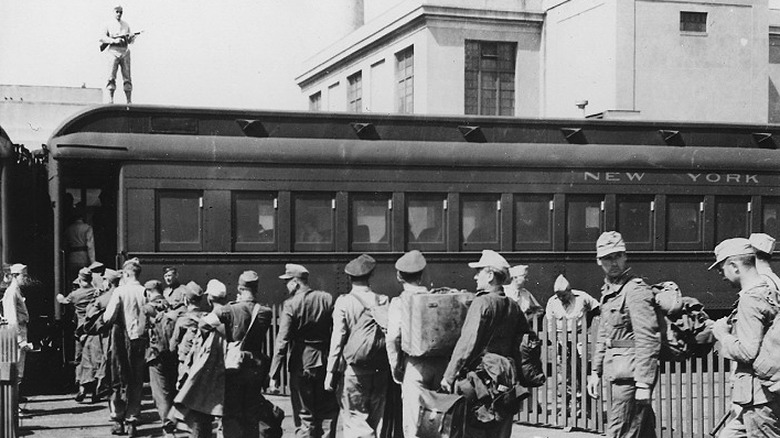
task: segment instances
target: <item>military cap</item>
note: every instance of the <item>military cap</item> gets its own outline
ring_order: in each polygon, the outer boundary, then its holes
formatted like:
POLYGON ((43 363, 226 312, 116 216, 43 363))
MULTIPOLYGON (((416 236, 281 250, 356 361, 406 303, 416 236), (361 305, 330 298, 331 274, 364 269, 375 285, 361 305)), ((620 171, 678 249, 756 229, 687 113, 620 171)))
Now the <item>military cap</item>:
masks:
POLYGON ((300 278, 305 275, 309 274, 309 272, 304 266, 296 264, 285 264, 285 273, 279 276, 280 279, 288 280, 292 278, 300 278))
POLYGON ((626 246, 621 234, 616 231, 608 231, 601 234, 597 240, 596 245, 597 258, 601 258, 613 253, 624 252, 626 251, 626 246))
POLYGON ((129 266, 133 265, 137 267, 140 267, 140 260, 137 257, 129 259, 123 263, 123 269, 124 269, 129 266))
POLYGON ((259 275, 254 271, 250 270, 248 271, 244 271, 240 276, 238 282, 240 286, 245 286, 252 283, 257 283, 259 280, 259 275))
POLYGON ((17 263, 10 266, 10 273, 13 274, 26 274, 27 272, 27 266, 23 264, 17 263))
POLYGON ((149 280, 144 284, 144 288, 148 290, 155 290, 159 292, 162 292, 162 284, 160 281, 156 280, 149 280))
POLYGON ((375 259, 369 255, 365 254, 361 254, 360 256, 350 261, 344 268, 344 272, 353 277, 361 277, 370 274, 374 269, 376 265, 375 259))
POLYGON ((517 265, 509 268, 509 272, 511 277, 514 277, 523 275, 527 274, 529 266, 527 265, 517 265))
POLYGON ((216 279, 212 279, 207 283, 207 287, 205 293, 210 296, 216 298, 222 298, 226 297, 226 285, 216 279))
POLYGON ((78 275, 78 279, 82 281, 89 282, 91 282, 92 278, 92 272, 88 267, 84 267, 79 270, 78 275))
POLYGON ((560 292, 568 290, 571 287, 569 282, 563 275, 559 275, 556 279, 554 283, 553 290, 555 292, 560 292))
POLYGON ((121 274, 117 271, 109 268, 107 268, 104 273, 102 277, 110 282, 112 282, 120 278, 121 274))
POLYGON ((113 9, 116 11, 123 11, 123 7, 120 5, 116 5, 113 9))
POLYGON ((758 251, 772 255, 775 247, 775 239, 769 235, 764 233, 752 233, 749 237, 749 243, 758 251))
POLYGON ((163 268, 163 274, 165 274, 169 272, 177 272, 177 268, 175 267, 170 266, 166 266, 164 267, 163 268))
POLYGON ((472 268, 479 268, 490 267, 508 271, 510 266, 506 259, 498 253, 492 250, 483 250, 480 260, 476 262, 469 262, 468 266, 472 268))
POLYGON ((410 274, 420 272, 425 268, 427 264, 426 260, 421 252, 417 250, 413 250, 406 253, 396 261, 395 266, 396 270, 402 272, 410 274))
POLYGON ((104 264, 98 261, 94 261, 88 268, 91 270, 89 271, 95 272, 100 270, 104 268, 105 266, 104 264))
POLYGON ((707 270, 711 270, 723 262, 730 257, 734 256, 755 254, 755 250, 748 239, 742 238, 731 238, 723 241, 715 247, 714 252, 716 260, 707 270))
POLYGON ((193 281, 191 281, 185 286, 184 291, 184 296, 190 299, 197 298, 203 296, 204 292, 200 285, 193 281))

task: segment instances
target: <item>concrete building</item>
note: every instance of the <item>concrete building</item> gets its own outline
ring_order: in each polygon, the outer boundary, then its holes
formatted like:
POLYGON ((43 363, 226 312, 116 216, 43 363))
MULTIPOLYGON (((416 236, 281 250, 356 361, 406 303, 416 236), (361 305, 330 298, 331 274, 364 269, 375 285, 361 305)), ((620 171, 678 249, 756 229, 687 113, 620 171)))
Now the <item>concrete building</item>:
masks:
POLYGON ((98 88, 12 85, 0 85, 0 124, 14 143, 21 144, 31 150, 40 149, 42 144, 46 143, 53 132, 65 119, 77 112, 89 106, 102 103, 102 90, 98 88))
POLYGON ((511 115, 521 117, 580 117, 593 114, 629 116, 652 120, 681 120, 760 123, 780 122, 780 69, 780 0, 693 0, 684 2, 657 0, 408 0, 404 1, 354 0, 361 4, 365 23, 306 62, 296 80, 311 110, 402 113, 511 115))

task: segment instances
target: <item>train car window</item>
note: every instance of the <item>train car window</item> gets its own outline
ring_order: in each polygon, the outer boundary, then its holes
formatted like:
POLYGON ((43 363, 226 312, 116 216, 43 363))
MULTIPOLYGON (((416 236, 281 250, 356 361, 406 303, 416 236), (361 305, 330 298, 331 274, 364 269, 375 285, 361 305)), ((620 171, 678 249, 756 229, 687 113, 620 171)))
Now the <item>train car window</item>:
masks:
POLYGON ((603 213, 604 197, 591 195, 567 195, 566 200, 566 214, 567 218, 566 241, 566 246, 568 250, 594 250, 596 241, 603 230, 603 213))
POLYGON ((653 237, 653 208, 654 196, 617 196, 617 223, 616 228, 622 235, 625 241, 629 243, 633 243, 632 248, 639 249, 651 249, 653 237))
POLYGON ((703 197, 671 196, 667 198, 667 245, 669 250, 701 249, 703 244, 702 239, 702 227, 703 197))
POLYGON ((351 249, 355 251, 390 251, 390 227, 391 199, 390 194, 372 194, 360 195, 354 195, 351 204, 351 226, 350 230, 351 236, 351 249))
POLYGON ((202 203, 203 195, 201 191, 159 191, 157 195, 157 219, 158 245, 160 251, 202 251, 202 226, 203 222, 202 211, 202 203))
POLYGON ((719 242, 725 239, 736 237, 747 237, 749 233, 750 214, 749 210, 750 198, 744 197, 736 197, 724 196, 715 198, 715 221, 716 241, 719 242))
POLYGON ((764 198, 763 201, 762 227, 762 231, 772 236, 780 236, 780 198, 764 198))
POLYGON ((335 199, 333 194, 300 194, 295 197, 294 208, 294 223, 295 235, 294 250, 299 251, 332 251, 334 247, 334 229, 335 199))
POLYGON ((462 250, 499 249, 499 207, 500 195, 461 195, 461 214, 462 250))
POLYGON ((447 223, 445 211, 447 200, 446 194, 408 194, 407 199, 407 207, 406 214, 408 226, 407 235, 407 248, 423 250, 446 250, 446 237, 447 223))
POLYGON ((233 239, 235 251, 270 250, 276 250, 276 226, 277 218, 276 209, 277 199, 275 193, 233 193, 233 239))
POLYGON ((551 249, 552 243, 552 235, 551 231, 552 217, 552 210, 551 206, 553 201, 553 195, 515 195, 515 208, 514 212, 515 222, 515 249, 520 250, 551 249))

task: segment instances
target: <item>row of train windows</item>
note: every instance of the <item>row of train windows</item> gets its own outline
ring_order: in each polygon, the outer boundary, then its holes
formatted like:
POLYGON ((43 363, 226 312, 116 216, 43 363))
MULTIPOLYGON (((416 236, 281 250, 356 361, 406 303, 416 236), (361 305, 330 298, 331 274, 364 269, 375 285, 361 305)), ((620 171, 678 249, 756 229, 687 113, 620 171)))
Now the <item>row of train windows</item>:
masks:
MULTIPOLYGON (((404 233, 404 249, 447 250, 450 234, 455 233, 460 250, 501 249, 502 227, 511 227, 513 250, 552 250, 555 232, 562 232, 565 250, 589 250, 605 228, 605 195, 565 195, 561 204, 556 204, 553 194, 514 194, 508 204, 502 195, 462 194, 458 197, 459 213, 454 217, 448 213, 448 194, 406 194, 404 198, 404 230, 393 227, 393 194, 349 194, 348 201, 348 244, 350 250, 391 251, 393 233, 404 233), (512 207, 511 222, 501 213, 502 205, 512 207), (564 215, 555 215, 556 205, 563 205, 564 215)), ((734 236, 745 236, 752 231, 762 231, 779 236, 780 198, 763 198, 761 212, 753 212, 750 197, 715 196, 712 218, 705 217, 705 198, 701 196, 666 196, 664 221, 656 221, 656 198, 651 195, 616 195, 614 210, 614 228, 620 231, 627 242, 639 249, 652 249, 660 224, 664 229, 665 250, 703 250, 705 221, 714 221, 715 242, 734 236), (761 214, 761 230, 753 229, 752 214, 761 214)), ((334 251, 336 247, 336 196, 330 193, 293 193, 290 198, 289 217, 280 217, 277 193, 253 192, 233 192, 232 197, 232 251, 276 250, 280 248, 278 229, 280 222, 288 226, 293 251, 334 251)), ((162 250, 199 249, 203 236, 203 199, 201 191, 158 191, 157 196, 158 248, 162 250)))

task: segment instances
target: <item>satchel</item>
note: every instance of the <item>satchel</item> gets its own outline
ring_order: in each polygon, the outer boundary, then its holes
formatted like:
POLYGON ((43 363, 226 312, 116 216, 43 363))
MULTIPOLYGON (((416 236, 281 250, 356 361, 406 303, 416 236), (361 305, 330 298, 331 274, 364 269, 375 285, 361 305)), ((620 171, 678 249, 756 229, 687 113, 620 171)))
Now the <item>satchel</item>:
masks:
POLYGON ((257 316, 260 306, 259 304, 255 304, 249 326, 243 338, 239 341, 226 342, 225 359, 224 357, 225 369, 231 371, 240 369, 244 359, 243 345, 247 335, 249 334, 257 316))
POLYGON ((417 428, 417 438, 461 438, 465 436, 466 418, 466 399, 463 395, 439 393, 422 388, 419 398, 420 407, 417 428))

